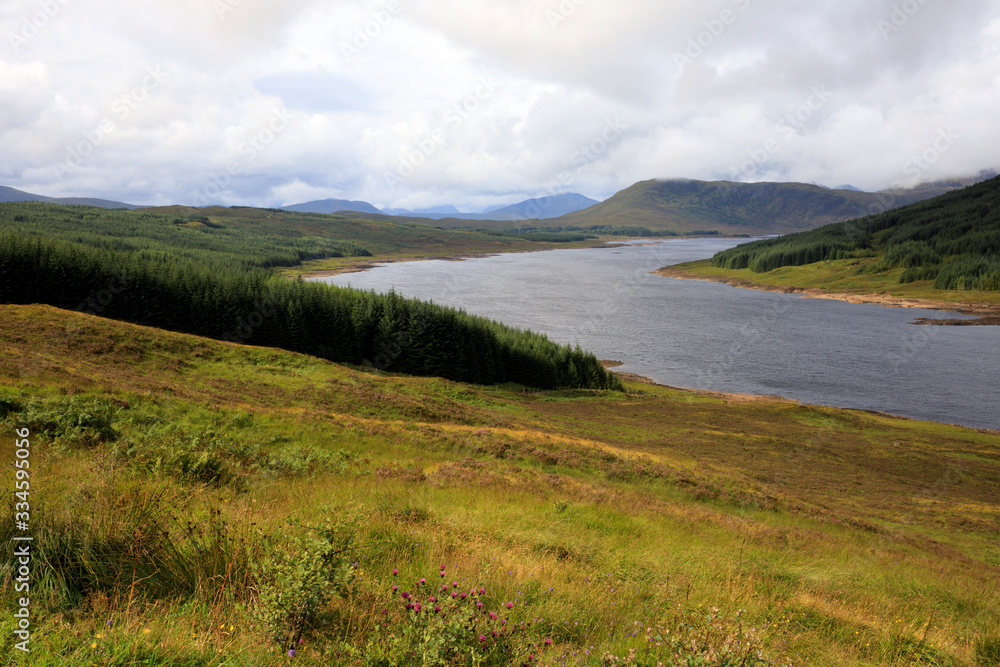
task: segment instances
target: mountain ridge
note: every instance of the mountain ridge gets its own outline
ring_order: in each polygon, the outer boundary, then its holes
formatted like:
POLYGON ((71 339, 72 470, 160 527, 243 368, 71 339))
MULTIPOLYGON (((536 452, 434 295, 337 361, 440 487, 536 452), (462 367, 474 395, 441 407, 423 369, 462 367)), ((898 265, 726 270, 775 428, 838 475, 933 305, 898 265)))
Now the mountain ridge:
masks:
POLYGON ((85 197, 69 197, 55 198, 23 191, 6 186, 0 186, 0 203, 7 203, 31 201, 69 205, 81 205, 112 209, 122 208, 131 209, 143 208, 143 206, 99 198, 85 197))

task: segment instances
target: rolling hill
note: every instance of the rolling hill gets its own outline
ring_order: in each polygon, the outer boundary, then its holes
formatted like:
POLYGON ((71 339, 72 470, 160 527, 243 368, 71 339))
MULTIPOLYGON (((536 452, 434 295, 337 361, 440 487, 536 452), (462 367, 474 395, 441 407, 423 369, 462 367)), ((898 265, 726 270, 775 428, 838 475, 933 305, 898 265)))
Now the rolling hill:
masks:
POLYGON ((558 224, 586 228, 593 225, 640 226, 656 231, 669 230, 682 233, 698 230, 715 230, 725 233, 790 233, 860 216, 876 210, 883 210, 940 194, 946 186, 927 187, 896 193, 870 193, 853 190, 834 190, 804 183, 758 183, 710 182, 690 180, 650 180, 638 183, 618 193, 606 201, 582 211, 568 214, 557 219, 558 224))

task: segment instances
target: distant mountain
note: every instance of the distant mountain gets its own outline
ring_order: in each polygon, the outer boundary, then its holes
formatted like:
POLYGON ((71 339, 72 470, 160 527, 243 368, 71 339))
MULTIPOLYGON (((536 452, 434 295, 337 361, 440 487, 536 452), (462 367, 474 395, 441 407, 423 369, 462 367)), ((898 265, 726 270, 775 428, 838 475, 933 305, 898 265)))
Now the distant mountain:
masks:
POLYGON ((67 205, 82 205, 113 209, 121 208, 130 209, 142 208, 136 205, 116 201, 93 198, 78 198, 74 197, 58 198, 53 198, 26 192, 5 186, 0 186, 0 203, 7 202, 35 201, 67 205))
POLYGON ((530 199, 481 213, 463 213, 453 206, 449 205, 414 210, 404 209, 385 209, 382 213, 395 216, 418 217, 436 220, 463 221, 505 221, 510 222, 534 219, 550 219, 559 217, 568 213, 585 209, 599 202, 577 193, 567 193, 540 198, 530 199))
POLYGON ((598 201, 577 193, 567 193, 540 198, 530 199, 519 203, 490 211, 486 215, 500 214, 505 216, 514 215, 521 219, 550 219, 586 209, 599 203, 598 201))
POLYGON ((29 193, 5 186, 0 186, 0 203, 12 202, 35 201, 44 201, 46 197, 29 193))
POLYGON ((691 180, 651 180, 638 183, 616 194, 608 200, 582 211, 568 214, 553 221, 562 226, 590 227, 596 225, 644 227, 656 231, 690 232, 700 230, 715 230, 725 233, 790 233, 886 210, 925 199, 959 188, 961 184, 931 184, 910 190, 874 193, 843 189, 831 189, 804 183, 739 183, 722 181, 710 182, 691 180))
POLYGON ((307 202, 288 206, 280 207, 281 209, 292 212, 333 214, 342 211, 346 211, 381 214, 380 210, 367 202, 336 199, 327 199, 307 202))

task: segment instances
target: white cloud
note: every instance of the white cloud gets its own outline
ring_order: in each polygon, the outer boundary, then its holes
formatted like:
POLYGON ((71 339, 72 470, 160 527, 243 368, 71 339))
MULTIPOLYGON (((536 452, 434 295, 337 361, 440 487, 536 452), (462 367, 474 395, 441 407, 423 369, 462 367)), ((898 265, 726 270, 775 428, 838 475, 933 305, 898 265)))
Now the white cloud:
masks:
POLYGON ((167 3, 52 0, 47 15, 36 0, 7 0, 0 15, 0 178, 3 184, 45 194, 102 196, 141 203, 189 203, 212 197, 226 204, 274 205, 330 196, 370 201, 381 206, 425 206, 449 202, 468 210, 559 190, 604 197, 637 181, 655 177, 730 178, 810 181, 878 189, 915 176, 911 163, 948 127, 958 138, 918 175, 936 179, 995 167, 1000 128, 995 121, 1000 91, 1000 0, 850 0, 803 3, 793 0, 714 0, 710 3, 576 0, 363 0, 269 2, 265 0, 179 0, 167 3), (600 138, 609 122, 625 127, 609 141, 600 138), (821 105, 812 97, 816 88, 829 92, 821 105), (270 127, 276 117, 288 120, 278 133, 270 127))

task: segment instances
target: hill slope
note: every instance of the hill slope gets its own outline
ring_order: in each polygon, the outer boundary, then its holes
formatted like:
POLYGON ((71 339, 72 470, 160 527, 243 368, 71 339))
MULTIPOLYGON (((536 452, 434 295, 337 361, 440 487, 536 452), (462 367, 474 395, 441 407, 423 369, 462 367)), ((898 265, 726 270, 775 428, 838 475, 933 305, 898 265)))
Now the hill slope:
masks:
POLYGON ((741 245, 718 254, 712 260, 712 266, 729 269, 749 269, 757 274, 788 266, 799 266, 821 261, 876 258, 859 266, 858 273, 878 274, 902 268, 898 282, 933 281, 934 289, 985 290, 1000 290, 1000 176, 990 180, 922 202, 877 215, 827 226, 807 232, 741 245))
MULTIPOLYGON (((436 379, 376 375, 284 351, 235 345, 39 306, 0 306, 0 428, 29 430, 32 552, 32 664, 275 665, 295 663, 307 665, 418 664, 435 650, 490 651, 492 666, 559 662, 575 665, 623 664, 630 650, 651 660, 684 665, 692 653, 716 655, 705 665, 763 665, 790 662, 806 665, 985 665, 1000 647, 1000 549, 1000 435, 850 411, 632 385, 629 394, 592 392, 527 393, 462 385, 436 379), (407 609, 401 591, 426 607, 426 613, 407 609), (469 618, 450 611, 469 607, 474 632, 462 631, 469 618)), ((1 452, 13 462, 15 437, 4 437, 1 452)), ((14 609, 14 586, 7 585, 1 599, 14 609)), ((7 521, 0 537, 9 542, 16 529, 7 521)))
POLYGON ((487 213, 487 215, 512 215, 524 219, 550 219, 586 209, 599 203, 598 201, 577 193, 565 193, 546 197, 526 200, 513 205, 496 209, 487 213))
POLYGON ((832 190, 814 185, 798 183, 757 183, 709 182, 690 180, 651 180, 637 183, 603 202, 583 211, 562 216, 557 221, 564 226, 588 227, 594 225, 647 227, 652 230, 669 230, 682 233, 698 230, 717 230, 723 233, 788 233, 864 215, 874 207, 886 208, 909 203, 912 197, 925 198, 940 193, 937 188, 928 188, 891 196, 852 190, 832 190))

